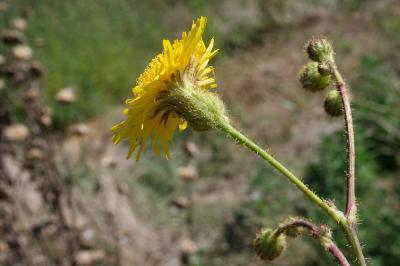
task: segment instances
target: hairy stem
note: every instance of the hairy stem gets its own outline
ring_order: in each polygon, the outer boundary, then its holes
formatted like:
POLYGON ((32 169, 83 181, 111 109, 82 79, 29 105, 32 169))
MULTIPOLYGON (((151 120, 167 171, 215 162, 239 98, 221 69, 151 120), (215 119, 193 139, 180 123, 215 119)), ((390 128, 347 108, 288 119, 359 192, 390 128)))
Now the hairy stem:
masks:
POLYGON ((352 115, 349 97, 347 89, 344 80, 334 64, 333 69, 333 74, 337 82, 337 89, 341 97, 344 111, 345 132, 346 136, 347 144, 347 181, 346 188, 347 192, 345 214, 348 218, 353 227, 356 227, 356 219, 357 209, 356 205, 355 184, 355 149, 354 132, 352 115))
POLYGON ((289 222, 284 224, 284 225, 279 227, 277 231, 278 233, 282 233, 286 231, 288 227, 289 228, 298 228, 300 227, 305 229, 314 237, 318 237, 319 233, 319 227, 310 221, 304 219, 298 218, 294 218, 293 220, 289 222))
POLYGON ((331 238, 330 234, 328 235, 325 233, 330 230, 325 226, 319 226, 308 220, 301 218, 292 218, 292 220, 286 223, 285 223, 276 230, 276 234, 278 235, 285 232, 289 228, 303 228, 308 231, 309 234, 314 238, 319 240, 321 244, 335 259, 341 266, 350 266, 350 265, 347 259, 331 238))
POLYGON ((330 215, 330 217, 338 223, 344 218, 343 214, 335 208, 329 205, 311 190, 296 176, 289 170, 273 157, 268 153, 262 149, 256 144, 241 133, 229 124, 225 123, 218 124, 219 129, 223 131, 229 135, 232 139, 236 141, 240 144, 248 148, 254 152, 260 157, 265 160, 275 168, 281 173, 288 178, 291 183, 292 183, 305 194, 307 198, 308 198, 317 205, 330 215))
POLYGON ((227 123, 219 123, 218 128, 229 135, 236 142, 248 148, 270 164, 282 174, 289 179, 289 181, 295 185, 307 198, 317 205, 337 223, 340 225, 348 241, 355 259, 356 265, 362 266, 366 265, 359 240, 355 231, 342 212, 338 210, 334 207, 329 205, 305 185, 302 181, 283 165, 268 153, 262 149, 256 144, 233 127, 227 123))
POLYGON ((344 212, 346 217, 346 222, 341 226, 356 257, 356 263, 359 265, 366 265, 366 263, 356 229, 357 223, 357 212, 355 186, 355 149, 354 132, 352 115, 349 95, 343 78, 337 68, 336 64, 332 61, 331 66, 332 73, 336 81, 338 91, 341 97, 344 111, 345 132, 347 143, 347 167, 346 198, 346 207, 344 212))
POLYGON ((332 254, 338 263, 342 266, 350 266, 349 262, 348 261, 341 251, 334 242, 331 242, 328 246, 327 248, 328 252, 332 254))
POLYGON ((355 229, 351 223, 346 219, 346 221, 341 224, 342 231, 343 231, 352 250, 352 252, 355 258, 355 263, 360 266, 366 266, 366 263, 365 258, 363 254, 362 248, 355 229))

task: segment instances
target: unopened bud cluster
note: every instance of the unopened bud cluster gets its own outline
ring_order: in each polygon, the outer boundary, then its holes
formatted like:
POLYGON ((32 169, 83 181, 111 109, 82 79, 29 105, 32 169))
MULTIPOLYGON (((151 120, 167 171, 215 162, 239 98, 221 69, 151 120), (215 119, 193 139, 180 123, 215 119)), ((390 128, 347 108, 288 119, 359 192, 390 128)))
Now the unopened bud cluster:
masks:
MULTIPOLYGON (((334 62, 334 51, 332 46, 329 41, 323 38, 312 38, 308 43, 306 49, 309 59, 313 60, 303 67, 300 77, 300 81, 304 89, 311 92, 316 92, 321 91, 331 86, 334 81, 332 74, 332 65, 334 62)), ((339 93, 335 89, 331 89, 328 93, 324 102, 324 108, 327 114, 334 117, 339 116, 343 114, 341 98, 339 93)))
POLYGON ((304 89, 313 92, 321 91, 327 87, 331 84, 331 77, 330 73, 326 74, 321 74, 319 71, 319 63, 315 62, 311 62, 304 66, 304 67, 301 74, 300 80, 304 89))

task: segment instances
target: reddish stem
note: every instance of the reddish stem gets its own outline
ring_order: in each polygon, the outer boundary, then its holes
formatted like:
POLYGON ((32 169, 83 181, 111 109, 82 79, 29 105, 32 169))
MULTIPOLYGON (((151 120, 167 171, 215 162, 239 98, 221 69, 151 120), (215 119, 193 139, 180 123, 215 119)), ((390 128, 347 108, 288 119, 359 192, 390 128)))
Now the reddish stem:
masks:
POLYGON ((346 258, 340 250, 336 245, 335 243, 331 242, 331 243, 328 247, 329 254, 330 252, 341 266, 350 266, 350 265, 346 258))
POLYGON ((296 218, 289 222, 284 224, 284 226, 279 227, 276 233, 278 235, 285 232, 286 229, 287 231, 287 228, 296 228, 300 227, 304 228, 308 230, 312 236, 317 237, 319 237, 319 227, 311 222, 307 220, 300 218, 296 218))
POLYGON ((299 218, 293 218, 293 220, 279 227, 275 232, 276 236, 282 233, 286 230, 291 227, 295 228, 297 227, 301 227, 307 230, 314 239, 319 239, 324 248, 338 261, 341 266, 350 266, 348 261, 341 251, 333 241, 330 236, 326 238, 326 233, 329 229, 327 226, 323 225, 318 226, 312 222, 305 219, 299 218))
POLYGON ((354 135, 353 122, 351 110, 350 102, 347 91, 346 86, 343 82, 338 82, 337 88, 341 96, 344 112, 345 129, 347 142, 347 187, 347 194, 346 203, 345 216, 350 218, 349 220, 354 226, 355 222, 356 209, 355 194, 355 152, 354 135))

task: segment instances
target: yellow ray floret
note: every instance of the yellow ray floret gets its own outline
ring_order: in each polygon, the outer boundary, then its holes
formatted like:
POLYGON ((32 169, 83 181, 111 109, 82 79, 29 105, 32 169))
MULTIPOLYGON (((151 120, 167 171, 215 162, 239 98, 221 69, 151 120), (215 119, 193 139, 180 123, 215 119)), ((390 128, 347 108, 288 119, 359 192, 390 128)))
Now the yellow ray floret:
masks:
POLYGON ((216 84, 213 67, 208 65, 210 59, 215 56, 218 50, 213 50, 214 41, 212 38, 207 48, 202 38, 206 24, 206 18, 202 17, 193 22, 191 30, 188 33, 184 32, 180 40, 176 40, 172 43, 168 40, 163 40, 163 52, 155 57, 149 64, 137 80, 136 86, 132 90, 133 96, 125 101, 127 106, 124 112, 126 119, 112 127, 113 134, 113 142, 116 144, 123 140, 128 140, 130 148, 129 147, 128 159, 137 148, 138 150, 136 158, 138 161, 146 143, 149 142, 152 148, 157 155, 164 154, 169 159, 168 144, 172 138, 173 134, 177 128, 184 130, 187 125, 186 120, 175 110, 162 102, 162 97, 170 87, 170 84, 177 80, 188 79, 196 88, 203 89, 215 88, 216 84))

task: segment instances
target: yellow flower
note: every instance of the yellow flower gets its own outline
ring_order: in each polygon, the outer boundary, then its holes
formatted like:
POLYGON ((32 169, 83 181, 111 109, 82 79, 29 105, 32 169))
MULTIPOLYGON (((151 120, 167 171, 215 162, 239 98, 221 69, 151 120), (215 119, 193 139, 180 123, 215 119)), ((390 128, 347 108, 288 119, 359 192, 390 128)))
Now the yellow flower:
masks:
POLYGON ((209 60, 215 56, 218 50, 213 50, 214 39, 211 39, 210 44, 206 47, 202 37, 206 24, 206 18, 202 17, 193 22, 191 30, 188 33, 184 32, 180 40, 175 40, 172 45, 169 40, 163 40, 163 52, 155 57, 146 68, 143 74, 138 77, 136 86, 132 89, 133 97, 126 100, 127 107, 124 111, 126 119, 111 128, 114 134, 113 141, 116 144, 125 139, 129 141, 129 146, 128 159, 137 147, 138 149, 136 160, 139 160, 146 143, 149 142, 155 153, 160 156, 161 151, 169 158, 168 144, 171 140, 176 129, 184 130, 187 126, 187 119, 175 108, 163 99, 169 91, 176 87, 182 87, 181 84, 190 84, 190 87, 196 87, 196 89, 205 90, 216 87, 216 85, 213 67, 208 66, 209 60))

